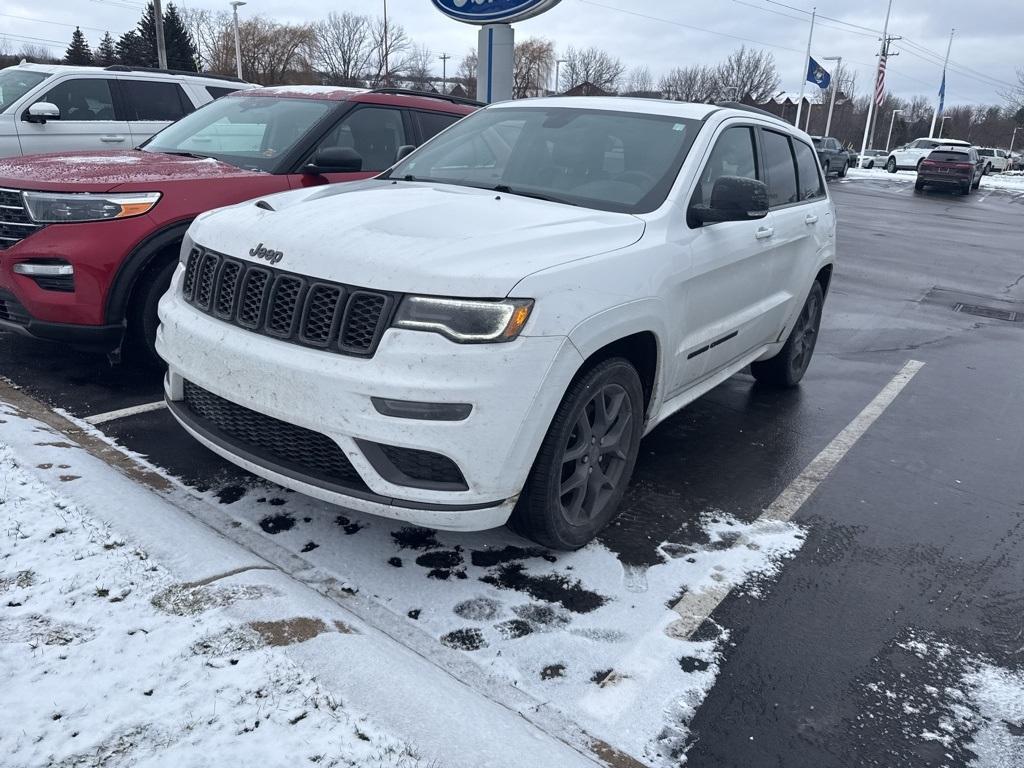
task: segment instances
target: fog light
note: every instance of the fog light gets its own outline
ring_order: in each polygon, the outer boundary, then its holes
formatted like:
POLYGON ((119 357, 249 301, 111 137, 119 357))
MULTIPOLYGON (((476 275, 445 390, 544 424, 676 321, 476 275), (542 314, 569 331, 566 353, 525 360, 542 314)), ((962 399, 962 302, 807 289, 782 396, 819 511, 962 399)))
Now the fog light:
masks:
POLYGON ((18 262, 13 267, 13 271, 18 274, 36 277, 47 277, 70 276, 74 275, 74 269, 73 265, 66 263, 46 263, 18 262))
POLYGON ((408 401, 372 397, 371 400, 375 408, 380 414, 391 417, 416 420, 439 421, 461 421, 468 418, 472 410, 472 404, 455 403, 451 404, 408 401))

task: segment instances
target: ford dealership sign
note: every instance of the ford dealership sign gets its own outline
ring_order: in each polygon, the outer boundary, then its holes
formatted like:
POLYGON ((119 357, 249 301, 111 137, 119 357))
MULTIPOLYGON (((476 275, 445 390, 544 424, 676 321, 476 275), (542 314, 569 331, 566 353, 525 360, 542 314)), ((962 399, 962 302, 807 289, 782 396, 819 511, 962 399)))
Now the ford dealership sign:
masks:
POLYGON ((445 15, 462 22, 479 25, 512 23, 538 15, 557 5, 560 0, 433 0, 434 5, 445 15))

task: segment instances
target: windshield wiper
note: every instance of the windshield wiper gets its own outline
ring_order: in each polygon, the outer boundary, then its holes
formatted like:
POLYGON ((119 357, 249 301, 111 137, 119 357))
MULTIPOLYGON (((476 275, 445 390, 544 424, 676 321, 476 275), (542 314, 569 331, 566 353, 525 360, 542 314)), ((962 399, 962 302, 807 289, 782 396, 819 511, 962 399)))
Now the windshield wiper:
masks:
POLYGON ((579 207, 576 203, 557 197, 541 193, 514 189, 508 185, 500 184, 490 189, 496 192, 531 198, 551 202, 579 207))
POLYGON ((169 155, 189 157, 197 159, 209 159, 210 156, 187 151, 154 150, 160 153, 169 155))

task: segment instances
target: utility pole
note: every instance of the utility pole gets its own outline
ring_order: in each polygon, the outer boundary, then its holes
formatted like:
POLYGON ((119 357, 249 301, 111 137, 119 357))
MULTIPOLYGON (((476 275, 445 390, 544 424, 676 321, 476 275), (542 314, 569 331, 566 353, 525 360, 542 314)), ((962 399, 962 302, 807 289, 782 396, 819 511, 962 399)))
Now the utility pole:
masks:
POLYGON ((446 73, 447 61, 452 58, 449 54, 445 53, 437 57, 442 61, 443 71, 443 82, 442 93, 447 95, 447 75, 446 73))
POLYGON ((815 22, 816 18, 816 6, 812 10, 809 35, 806 54, 803 60, 803 64, 801 74, 801 86, 795 123, 795 127, 799 128, 800 120, 805 92, 809 67, 815 22))
POLYGON ((951 32, 943 68, 942 84, 931 123, 929 138, 934 137, 936 122, 938 118, 940 109, 944 106, 944 100, 946 76, 951 50, 953 39, 956 31, 954 27, 951 32))
POLYGON ((889 0, 883 31, 883 46, 879 56, 879 62, 876 74, 876 82, 875 80, 876 93, 872 93, 869 103, 869 107, 861 150, 859 157, 862 163, 868 147, 868 141, 871 129, 872 119, 874 115, 874 110, 877 99, 878 77, 881 72, 881 67, 887 53, 888 29, 893 4, 893 0, 889 0))
MULTIPOLYGON (((901 36, 889 35, 886 39, 884 45, 884 54, 887 68, 889 59, 899 56, 899 52, 892 52, 890 49, 892 43, 903 38, 901 36)), ((870 146, 874 147, 876 134, 878 126, 878 121, 881 117, 882 108, 883 104, 878 104, 874 120, 871 122, 870 146)), ((885 93, 884 82, 884 72, 883 74, 882 90, 883 102, 885 93)), ((877 97, 877 82, 876 84, 876 99, 877 97)))
POLYGON ((246 4, 243 0, 234 0, 230 3, 233 8, 233 23, 235 47, 236 71, 238 79, 243 79, 242 70, 242 64, 240 48, 240 36, 238 14, 238 8, 246 4))
POLYGON ((163 25, 163 14, 161 4, 161 0, 153 0, 153 6, 157 51, 159 69, 167 69, 168 67, 163 25))
POLYGON ((822 57, 825 61, 837 61, 835 75, 830 83, 831 91, 830 103, 824 135, 831 136, 831 125, 836 99, 836 93, 840 84, 839 76, 841 72, 842 56, 836 57, 822 57))
POLYGON ((385 87, 390 87, 389 54, 389 49, 390 45, 388 19, 387 0, 383 0, 383 29, 382 52, 384 73, 384 83, 385 87))

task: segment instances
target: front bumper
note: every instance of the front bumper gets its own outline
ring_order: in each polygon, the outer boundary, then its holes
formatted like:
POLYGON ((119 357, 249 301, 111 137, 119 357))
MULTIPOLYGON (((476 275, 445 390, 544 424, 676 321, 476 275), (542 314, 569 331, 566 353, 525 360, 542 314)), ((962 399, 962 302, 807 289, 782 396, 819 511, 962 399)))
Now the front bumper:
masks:
POLYGON ((157 348, 169 367, 164 389, 173 414, 193 436, 216 453, 258 475, 311 496, 346 507, 427 526, 452 530, 482 530, 505 524, 518 498, 557 406, 583 360, 574 346, 564 337, 525 337, 508 344, 458 345, 432 333, 392 329, 385 333, 372 359, 358 358, 302 347, 247 331, 198 312, 180 297, 181 269, 161 303, 157 348), (327 437, 338 446, 362 480, 362 489, 341 488, 294 471, 286 462, 276 462, 217 431, 188 411, 185 401, 185 381, 245 409, 327 437), (363 448, 368 443, 439 454, 455 463, 465 479, 465 490, 437 490, 398 484, 379 472, 363 448), (473 406, 469 417, 461 421, 423 421, 382 415, 372 404, 371 397, 430 403, 465 403, 473 406))

